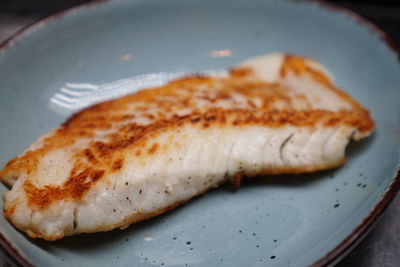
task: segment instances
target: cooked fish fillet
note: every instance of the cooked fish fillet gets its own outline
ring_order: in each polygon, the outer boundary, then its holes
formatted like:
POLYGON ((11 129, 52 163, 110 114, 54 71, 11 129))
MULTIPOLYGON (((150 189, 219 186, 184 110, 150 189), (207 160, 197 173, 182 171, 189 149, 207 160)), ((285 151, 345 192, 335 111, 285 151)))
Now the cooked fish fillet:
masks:
POLYGON ((5 193, 5 215, 16 227, 30 236, 53 240, 74 234, 107 231, 118 227, 123 228, 134 222, 158 215, 228 180, 239 186, 242 177, 273 174, 293 174, 318 171, 339 166, 345 162, 345 148, 351 138, 357 140, 369 135, 374 127, 369 112, 347 94, 335 87, 327 71, 316 61, 292 55, 274 54, 248 60, 232 68, 228 77, 189 77, 174 81, 163 87, 140 91, 125 97, 92 106, 77 113, 60 126, 33 143, 23 154, 9 161, 0 174, 2 180, 13 187, 5 193))

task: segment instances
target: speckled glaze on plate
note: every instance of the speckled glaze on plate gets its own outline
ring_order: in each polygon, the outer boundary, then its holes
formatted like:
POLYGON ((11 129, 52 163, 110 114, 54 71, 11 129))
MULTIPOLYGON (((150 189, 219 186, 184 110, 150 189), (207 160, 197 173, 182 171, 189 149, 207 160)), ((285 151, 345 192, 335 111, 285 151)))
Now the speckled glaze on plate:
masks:
POLYGON ((196 199, 183 206, 156 218, 135 224, 124 230, 70 237, 54 243, 31 239, 16 230, 1 215, 0 219, 1 243, 20 263, 47 266, 299 266, 333 264, 366 233, 380 215, 399 188, 399 177, 395 178, 400 154, 400 69, 395 53, 370 26, 366 26, 346 12, 339 12, 312 2, 266 0, 262 1, 214 0, 131 0, 90 4, 52 17, 29 28, 4 44, 0 53, 0 165, 19 153, 40 135, 64 121, 68 112, 57 110, 49 102, 63 89, 77 88, 83 84, 106 84, 143 74, 193 72, 211 69, 223 69, 249 57, 277 51, 296 53, 316 58, 326 65, 334 76, 337 84, 370 109, 377 125, 377 130, 371 138, 351 145, 348 150, 349 161, 343 168, 311 175, 264 177, 248 181, 236 192, 227 185, 196 199))

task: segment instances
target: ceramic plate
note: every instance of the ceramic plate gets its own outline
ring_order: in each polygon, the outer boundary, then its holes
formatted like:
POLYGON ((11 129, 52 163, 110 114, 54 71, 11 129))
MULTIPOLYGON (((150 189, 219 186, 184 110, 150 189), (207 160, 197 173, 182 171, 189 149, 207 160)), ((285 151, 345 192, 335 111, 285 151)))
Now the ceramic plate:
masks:
POLYGON ((31 239, 16 230, 1 216, 0 221, 3 246, 21 262, 45 266, 299 266, 327 264, 335 262, 362 236, 384 209, 399 187, 399 178, 395 179, 400 149, 400 68, 394 51, 381 39, 382 34, 353 15, 311 2, 286 1, 202 0, 132 0, 91 4, 65 12, 33 25, 3 45, 0 55, 0 148, 0 163, 5 164, 8 159, 18 154, 40 135, 63 122, 70 113, 91 103, 130 92, 138 88, 160 84, 183 73, 204 71, 213 74, 249 57, 277 51, 296 53, 318 59, 331 71, 338 86, 347 91, 370 110, 378 127, 373 136, 359 143, 352 144, 348 150, 349 160, 345 166, 336 170, 309 175, 266 177, 248 181, 237 192, 226 186, 212 191, 171 212, 145 222, 135 224, 124 230, 70 237, 54 243, 31 239))

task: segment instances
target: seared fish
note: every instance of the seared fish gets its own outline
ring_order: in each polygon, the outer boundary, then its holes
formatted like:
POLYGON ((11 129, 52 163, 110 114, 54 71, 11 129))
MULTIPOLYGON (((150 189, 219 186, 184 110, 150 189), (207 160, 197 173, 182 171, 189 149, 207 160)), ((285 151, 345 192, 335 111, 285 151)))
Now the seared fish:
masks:
POLYGON ((31 236, 51 240, 59 239, 65 236, 123 228, 132 223, 155 216, 181 204, 196 196, 229 180, 238 186, 242 178, 260 175, 305 173, 336 167, 345 163, 345 147, 351 139, 358 140, 369 135, 374 127, 369 112, 347 94, 335 87, 328 72, 317 61, 293 55, 273 54, 248 60, 233 67, 227 77, 207 77, 195 76, 179 79, 159 88, 145 90, 117 99, 95 105, 78 112, 59 127, 46 134, 33 144, 21 155, 11 160, 0 173, 1 180, 13 187, 5 193, 5 215, 15 227, 31 236))

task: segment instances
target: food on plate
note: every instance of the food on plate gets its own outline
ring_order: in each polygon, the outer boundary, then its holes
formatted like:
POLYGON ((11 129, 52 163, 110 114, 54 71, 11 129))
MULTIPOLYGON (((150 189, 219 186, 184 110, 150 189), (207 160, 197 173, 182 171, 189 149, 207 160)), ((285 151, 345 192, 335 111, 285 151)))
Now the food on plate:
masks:
POLYGON ((227 76, 219 77, 190 76, 171 82, 164 86, 141 91, 121 98, 94 105, 75 114, 59 127, 44 135, 19 156, 9 161, 0 174, 2 180, 13 188, 5 193, 5 215, 15 227, 33 237, 55 240, 65 236, 123 228, 132 223, 152 217, 171 209, 229 180, 239 187, 242 178, 261 175, 306 173, 336 167, 345 163, 345 148, 351 139, 358 140, 371 134, 374 124, 368 111, 346 93, 336 88, 329 74, 317 61, 298 56, 286 54, 272 54, 250 59, 233 67, 227 76))

